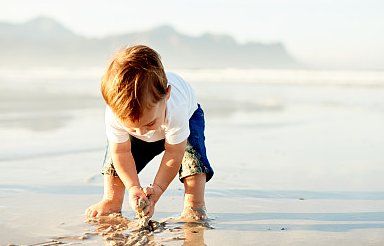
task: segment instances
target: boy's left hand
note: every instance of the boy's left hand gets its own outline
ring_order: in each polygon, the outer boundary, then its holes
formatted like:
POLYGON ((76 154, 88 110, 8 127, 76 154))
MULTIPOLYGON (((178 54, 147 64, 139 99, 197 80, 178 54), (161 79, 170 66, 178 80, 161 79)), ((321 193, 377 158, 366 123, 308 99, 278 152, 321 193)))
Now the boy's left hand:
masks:
POLYGON ((139 210, 139 206, 140 200, 141 200, 147 203, 148 199, 142 188, 139 186, 133 186, 128 190, 129 196, 129 202, 132 208, 135 212, 138 212, 139 210))
POLYGON ((147 187, 144 190, 144 192, 150 201, 150 205, 148 214, 145 216, 152 217, 154 213, 154 211, 155 205, 161 196, 164 191, 161 189, 159 185, 155 184, 154 184, 147 187))

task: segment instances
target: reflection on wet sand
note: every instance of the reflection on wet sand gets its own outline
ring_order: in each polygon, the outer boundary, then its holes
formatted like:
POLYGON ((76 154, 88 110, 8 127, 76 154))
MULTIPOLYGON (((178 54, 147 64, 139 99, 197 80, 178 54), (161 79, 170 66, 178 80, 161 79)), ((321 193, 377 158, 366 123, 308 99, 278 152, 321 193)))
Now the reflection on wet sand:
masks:
POLYGON ((183 245, 188 246, 201 246, 206 245, 204 242, 204 230, 207 229, 211 229, 213 228, 209 226, 208 222, 203 223, 199 222, 188 222, 183 225, 184 235, 185 239, 183 245))

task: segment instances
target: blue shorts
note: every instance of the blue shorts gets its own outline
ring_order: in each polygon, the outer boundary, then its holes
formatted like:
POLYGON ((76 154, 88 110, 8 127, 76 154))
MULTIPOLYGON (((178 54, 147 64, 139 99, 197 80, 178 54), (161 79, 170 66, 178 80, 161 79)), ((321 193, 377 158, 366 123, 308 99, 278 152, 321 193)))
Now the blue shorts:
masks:
MULTIPOLYGON (((206 173, 206 180, 208 181, 213 177, 214 172, 208 160, 206 152, 204 131, 205 127, 204 113, 199 104, 197 109, 189 120, 190 135, 187 140, 186 148, 181 167, 179 171, 179 178, 182 183, 184 177, 204 173, 206 173)), ((131 135, 130 134, 131 147, 131 151, 136 164, 136 168, 138 173, 156 156, 160 154, 165 150, 164 145, 165 139, 154 142, 148 142, 138 139, 131 135)), ((109 175, 118 176, 113 166, 112 160, 108 146, 105 156, 102 170, 102 174, 109 175)))

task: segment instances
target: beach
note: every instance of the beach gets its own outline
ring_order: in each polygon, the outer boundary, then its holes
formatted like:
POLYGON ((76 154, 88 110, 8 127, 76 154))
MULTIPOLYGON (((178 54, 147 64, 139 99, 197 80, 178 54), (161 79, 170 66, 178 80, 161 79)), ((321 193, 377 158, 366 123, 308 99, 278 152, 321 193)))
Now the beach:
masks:
MULTIPOLYGON (((170 245, 384 245, 384 239, 384 72, 265 70, 174 70, 192 84, 206 116, 206 141, 208 157, 215 171, 213 179, 206 185, 206 204, 209 220, 201 223, 184 223, 177 220, 183 208, 183 186, 176 178, 157 204, 153 220, 165 223, 165 229, 142 235, 130 227, 122 233, 124 239, 137 238, 136 243, 170 245)), ((99 91, 100 79, 103 69, 82 70, 50 69, 22 71, 0 69, 0 231, 0 245, 53 245, 57 244, 116 245, 123 239, 106 233, 105 224, 117 226, 123 219, 112 219, 112 222, 86 220, 84 210, 101 199, 103 194, 103 178, 100 172, 106 145, 104 118, 105 105, 99 91)), ((159 155, 139 175, 142 186, 151 184, 160 160, 159 155)), ((135 215, 126 200, 123 206, 122 216, 133 223, 135 215)))

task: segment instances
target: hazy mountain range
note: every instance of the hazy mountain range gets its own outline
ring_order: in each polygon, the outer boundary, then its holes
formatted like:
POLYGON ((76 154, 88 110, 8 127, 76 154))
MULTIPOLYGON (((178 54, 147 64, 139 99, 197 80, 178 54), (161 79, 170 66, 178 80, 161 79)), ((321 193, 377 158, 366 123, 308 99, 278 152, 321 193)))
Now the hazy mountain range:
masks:
POLYGON ((79 67, 104 66, 115 51, 129 44, 146 44, 157 50, 161 55, 165 66, 175 68, 223 68, 227 67, 236 68, 299 68, 303 66, 289 55, 284 46, 280 43, 265 44, 253 42, 239 45, 231 36, 206 34, 196 37, 189 36, 179 33, 170 26, 161 26, 147 31, 131 33, 100 38, 87 38, 76 34, 52 19, 46 18, 38 18, 24 24, 0 23, 0 67, 72 66, 79 67))

